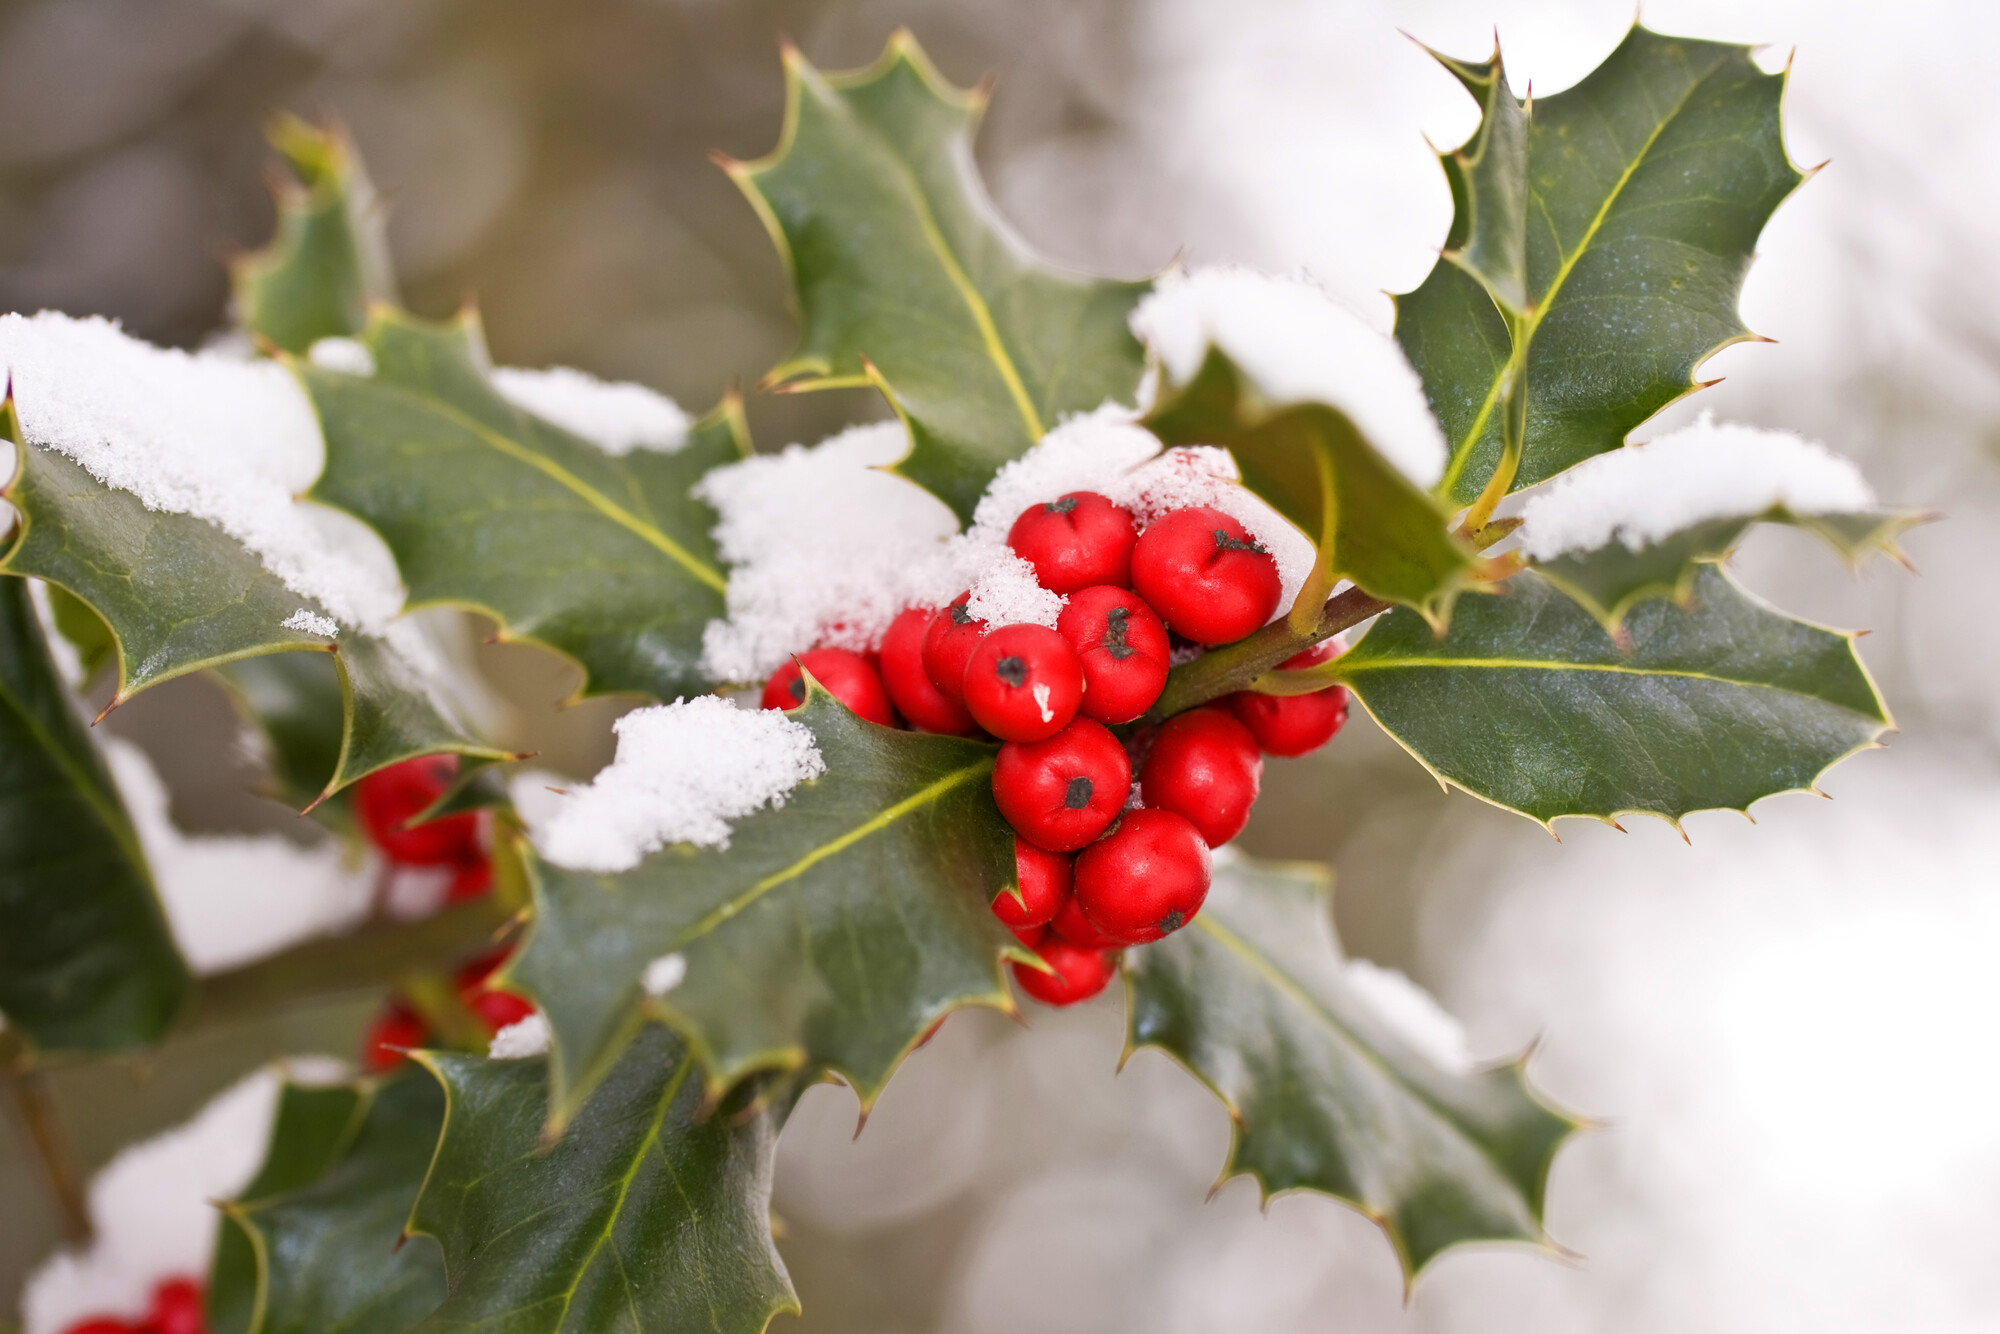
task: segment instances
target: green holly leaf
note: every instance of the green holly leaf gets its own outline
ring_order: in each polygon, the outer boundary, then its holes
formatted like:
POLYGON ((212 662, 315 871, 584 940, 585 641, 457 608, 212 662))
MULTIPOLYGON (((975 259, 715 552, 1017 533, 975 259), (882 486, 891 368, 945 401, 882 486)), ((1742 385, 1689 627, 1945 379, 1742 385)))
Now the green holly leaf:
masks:
POLYGON ((1577 600, 1612 633, 1620 634, 1626 616, 1635 605, 1648 598, 1670 598, 1687 604, 1702 567, 1722 561, 1755 525, 1767 522, 1789 524, 1819 535, 1853 566, 1876 550, 1902 560, 1898 539, 1904 531, 1928 520, 1922 513, 1879 510, 1841 514, 1798 514, 1781 505, 1755 515, 1714 519, 1685 528, 1634 552, 1619 539, 1592 550, 1566 554, 1532 565, 1538 573, 1577 600))
POLYGON ((1622 648, 1588 611, 1531 572, 1510 580, 1505 595, 1463 598, 1445 636, 1405 610, 1388 613, 1322 674, 1347 683, 1384 729, 1444 781, 1546 824, 1563 815, 1611 819, 1624 812, 1650 813, 1672 821, 1695 809, 1744 809, 1761 797, 1813 787, 1816 777, 1838 760, 1873 745, 1892 723, 1848 635, 1793 620, 1747 595, 1715 566, 1697 570, 1687 610, 1669 601, 1644 601, 1626 619, 1628 645, 1622 648))
POLYGON ((1128 953, 1129 1049, 1153 1045, 1170 1054, 1212 1089, 1230 1110, 1233 1140, 1220 1179, 1251 1174, 1266 1199, 1285 1190, 1313 1189, 1349 1202, 1381 1224, 1411 1275, 1449 1246, 1504 1239, 1544 1244, 1542 1213, 1548 1173, 1555 1152, 1577 1124, 1540 1103, 1526 1084, 1522 1062, 1479 1071, 1450 1068, 1400 1035, 1347 978, 1331 925, 1328 871, 1312 865, 1262 863, 1234 856, 1218 862, 1209 898, 1190 926, 1154 945, 1128 953))
POLYGON ((1527 306, 1529 185, 1528 173, 1529 109, 1509 89, 1497 45, 1493 58, 1480 65, 1431 52, 1481 105, 1481 124, 1464 146, 1440 156, 1454 199, 1454 224, 1442 256, 1479 282, 1502 309, 1517 313, 1527 306))
POLYGON ((1694 372, 1715 350, 1753 337, 1736 312, 1737 295, 1764 222, 1803 178, 1784 153, 1779 113, 1786 76, 1760 72, 1746 47, 1668 37, 1635 26, 1611 57, 1576 87, 1534 102, 1523 154, 1511 148, 1519 105, 1507 92, 1499 57, 1483 66, 1446 62, 1486 106, 1487 116, 1467 147, 1443 158, 1459 209, 1443 256, 1421 286, 1397 300, 1396 336, 1419 371, 1453 453, 1439 494, 1461 504, 1477 497, 1499 464, 1517 339, 1525 406, 1523 455, 1508 490, 1532 485, 1622 443, 1627 433, 1663 406, 1699 387, 1694 372), (1519 207, 1525 216, 1526 260, 1524 299, 1511 309, 1511 223, 1497 216, 1519 207))
POLYGON ((1094 410, 1108 399, 1131 402, 1143 371, 1142 354, 1125 321, 1147 285, 1102 280, 1060 271, 1033 254, 997 214, 974 172, 972 142, 987 94, 953 88, 935 71, 908 32, 898 31, 874 66, 824 75, 788 46, 785 51, 788 104, 780 145, 757 163, 723 163, 763 219, 788 268, 804 327, 794 353, 764 378, 767 385, 806 389, 874 383, 910 430, 911 451, 895 470, 941 497, 966 523, 996 469, 1029 449, 1065 412, 1094 410))
POLYGON ((328 462, 311 496, 354 513, 378 531, 394 553, 414 606, 448 602, 482 611, 500 621, 502 637, 533 639, 569 655, 584 667, 589 692, 635 691, 667 699, 712 688, 700 667, 702 630, 709 619, 723 616, 726 578, 709 535, 717 516, 688 492, 710 468, 742 458, 749 450, 741 412, 733 397, 694 427, 680 449, 612 454, 511 404, 493 388, 476 319, 438 325, 379 308, 362 340, 375 358, 373 376, 351 375, 299 362, 294 367, 318 409, 326 440, 328 462))
POLYGON ((84 684, 93 681, 104 665, 115 658, 115 641, 108 626, 87 604, 58 585, 44 584, 54 629, 75 652, 84 684))
POLYGON ((343 700, 339 673, 329 654, 282 653, 242 659, 219 666, 215 672, 242 718, 261 735, 270 772, 270 796, 297 807, 309 805, 326 787, 337 766, 344 727, 343 700))
POLYGON ((1167 386, 1144 424, 1167 445, 1215 444, 1229 449, 1247 486, 1313 539, 1322 560, 1316 582, 1300 596, 1316 611, 1336 579, 1348 578, 1371 596, 1416 608, 1435 617, 1470 567, 1470 553, 1449 533, 1443 508, 1382 455, 1347 414, 1322 402, 1272 407, 1251 381, 1220 348, 1211 347, 1198 372, 1185 386, 1167 386))
POLYGON ((447 1089, 449 1110, 435 1159, 411 1218, 411 1229, 436 1237, 443 1247, 451 1295, 420 1328, 428 1334, 477 1329, 484 1334, 552 1334, 556 1331, 683 1329, 758 1334, 778 1312, 800 1309, 769 1231, 769 1196, 778 1121, 749 1084, 719 1105, 707 1102, 697 1060, 682 1039, 651 1026, 637 1037, 563 1137, 550 1145, 542 1136, 549 1091, 545 1063, 429 1053, 422 1056, 447 1089))
POLYGON ((189 515, 148 509, 136 495, 101 484, 79 465, 58 452, 20 443, 20 431, 10 403, 0 411, 0 428, 17 444, 17 472, 2 494, 21 512, 22 533, 0 564, 0 572, 40 577, 85 601, 105 621, 117 642, 118 684, 111 707, 161 681, 245 658, 295 650, 332 654, 339 676, 343 722, 340 750, 318 799, 381 767, 416 755, 444 751, 503 759, 508 754, 471 741, 440 710, 414 669, 382 639, 342 627, 334 641, 284 624, 302 609, 323 616, 326 610, 290 589, 243 544, 206 521, 189 515))
POLYGON ((404 1227, 437 1147, 445 1115, 446 1095, 426 1073, 412 1070, 394 1078, 339 1088, 284 1087, 266 1158, 256 1178, 235 1201, 225 1205, 209 1286, 209 1328, 216 1334, 315 1334, 329 1330, 363 1330, 397 1334, 415 1327, 446 1298, 445 1268, 437 1246, 427 1239, 406 1240, 404 1227))
POLYGON ((22 578, 0 578, 0 1015, 40 1049, 102 1051, 143 1045, 160 1038, 179 1011, 190 987, 189 971, 178 953, 130 817, 58 674, 22 578))
POLYGON ((303 353, 319 338, 357 334, 365 325, 370 304, 395 302, 395 283, 386 243, 384 210, 349 139, 338 127, 318 128, 284 114, 273 121, 268 136, 294 175, 273 181, 279 220, 274 238, 266 248, 237 259, 231 267, 235 319, 244 330, 286 352, 303 353))
POLYGON ((994 747, 959 738, 893 730, 861 720, 815 684, 793 717, 811 730, 826 764, 825 777, 802 784, 778 807, 737 822, 727 849, 667 848, 622 875, 597 875, 544 865, 537 878, 535 922, 511 979, 538 1001, 554 1027, 555 1120, 563 1120, 646 1015, 680 1028, 717 1090, 758 1069, 825 1069, 839 1072, 867 1107, 926 1025, 953 1008, 977 1004, 1012 1010, 999 959, 1020 948, 989 911, 992 898, 1014 882, 1013 836, 990 795, 994 747), (640 984, 650 962, 677 953, 685 963, 682 977, 667 995, 648 996, 640 984))

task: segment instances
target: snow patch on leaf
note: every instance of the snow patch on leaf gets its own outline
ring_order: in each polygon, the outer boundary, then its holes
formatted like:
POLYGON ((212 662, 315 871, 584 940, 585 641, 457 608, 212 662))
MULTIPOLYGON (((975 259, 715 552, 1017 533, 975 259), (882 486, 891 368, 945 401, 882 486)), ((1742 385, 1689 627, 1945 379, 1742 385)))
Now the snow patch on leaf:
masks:
POLYGON ((315 613, 308 608, 300 608, 281 622, 283 628, 293 629, 331 639, 336 638, 339 631, 338 623, 331 618, 315 613))
POLYGON ((1385 459, 1418 485, 1427 488, 1441 479, 1447 460, 1447 445, 1424 395, 1421 380, 1397 344, 1348 311, 1314 283, 1230 266, 1164 274, 1131 314, 1130 326, 1175 384, 1184 384, 1195 376, 1212 346, 1227 355, 1273 406, 1320 402, 1342 411, 1385 459))
POLYGON ((509 402, 595 444, 607 453, 618 457, 639 449, 672 453, 685 446, 691 422, 689 415, 670 399, 642 385, 628 382, 607 382, 582 371, 561 366, 544 369, 497 368, 490 373, 493 386, 509 402))
POLYGON ((1444 1009, 1431 994, 1401 972, 1360 958, 1350 958, 1342 963, 1342 978, 1370 1008, 1370 1012, 1419 1054, 1448 1072, 1468 1073, 1474 1065, 1467 1033, 1458 1020, 1444 1009))
POLYGON ((87 1247, 56 1253, 29 1278, 22 1298, 23 1334, 55 1334, 82 1320, 103 1314, 140 1321, 149 1307, 153 1286, 171 1277, 206 1277, 217 1231, 214 1201, 235 1198, 252 1179, 265 1153, 282 1080, 325 1083, 346 1077, 343 1063, 324 1057, 306 1057, 253 1073, 213 1099, 201 1112, 183 1125, 121 1151, 93 1178, 87 1198, 96 1236, 87 1247))
POLYGON ((329 838, 306 848, 276 834, 191 836, 176 828, 169 815, 169 794, 144 752, 117 737, 102 737, 104 753, 148 861, 178 947, 196 973, 209 974, 247 963, 314 937, 351 930, 368 915, 372 897, 373 867, 345 865, 339 843, 329 838))
POLYGON ((650 961, 643 972, 641 980, 642 988, 648 996, 657 997, 664 996, 679 986, 686 976, 688 964, 685 956, 677 952, 660 956, 650 961))
POLYGON ((1528 501, 1522 512, 1521 543, 1532 559, 1547 560, 1568 552, 1598 550, 1615 538, 1636 553, 1677 532, 1711 520, 1750 517, 1781 507, 1800 515, 1860 512, 1875 506, 1875 495, 1856 465, 1795 433, 1713 421, 1706 413, 1694 424, 1645 444, 1630 444, 1577 465, 1528 501))
POLYGON ((372 350, 356 339, 336 336, 318 339, 308 350, 308 360, 314 365, 327 370, 364 377, 374 376, 376 365, 372 350))
POLYGON ((521 1059, 545 1055, 549 1051, 552 1040, 552 1030, 547 1018, 538 1012, 526 1016, 513 1024, 499 1030, 490 1040, 488 1054, 491 1059, 521 1059))
POLYGON ((776 710, 742 709, 715 695, 630 712, 613 725, 619 739, 615 759, 588 785, 562 797, 533 837, 537 847, 551 862, 576 870, 610 874, 631 869, 647 854, 673 844, 726 847, 732 822, 769 806, 780 806, 798 784, 821 776, 827 767, 809 728, 776 710))

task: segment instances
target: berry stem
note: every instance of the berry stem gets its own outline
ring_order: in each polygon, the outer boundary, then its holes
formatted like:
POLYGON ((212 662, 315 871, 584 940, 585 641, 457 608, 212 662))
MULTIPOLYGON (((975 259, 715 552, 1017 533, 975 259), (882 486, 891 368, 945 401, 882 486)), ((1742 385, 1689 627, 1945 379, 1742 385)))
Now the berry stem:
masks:
POLYGON ((73 1149, 47 1087, 44 1073, 25 1069, 8 1077, 16 1110, 40 1163, 51 1194, 57 1205, 65 1240, 74 1246, 89 1243, 93 1232, 82 1178, 73 1149))
POLYGON ((1293 628, 1289 617, 1279 619, 1235 643, 1211 651, 1172 670, 1160 696, 1146 717, 1156 722, 1249 686, 1251 682, 1306 648, 1389 609, 1391 604, 1351 587, 1328 600, 1311 630, 1302 634, 1293 628))

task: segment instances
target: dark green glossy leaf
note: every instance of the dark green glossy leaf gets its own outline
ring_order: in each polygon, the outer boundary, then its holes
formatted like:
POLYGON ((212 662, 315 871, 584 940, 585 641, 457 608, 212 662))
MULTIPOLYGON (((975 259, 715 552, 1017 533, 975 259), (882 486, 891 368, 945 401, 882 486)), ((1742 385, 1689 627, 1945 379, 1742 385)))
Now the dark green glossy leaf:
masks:
MULTIPOLYGON (((1779 130, 1784 76, 1758 71, 1747 48, 1664 36, 1636 26, 1604 64, 1572 89, 1534 101, 1525 154, 1526 285, 1521 337, 1526 340, 1526 448, 1511 489, 1532 485, 1621 443, 1629 431, 1666 404, 1696 388, 1695 369, 1719 348, 1751 337, 1735 310, 1737 296, 1763 224, 1802 178, 1785 155, 1779 130)), ((1504 228, 1482 226, 1485 207, 1519 191, 1490 180, 1502 156, 1467 165, 1446 154, 1446 171, 1463 215, 1454 222, 1444 257, 1418 289, 1398 299, 1396 335, 1418 370, 1453 451, 1440 494, 1464 503, 1480 493, 1501 454, 1503 391, 1512 343, 1506 319, 1481 280, 1504 284, 1505 266, 1485 256, 1483 239, 1504 237, 1504 228)), ((1488 66, 1452 65, 1476 94, 1476 79, 1505 80, 1497 59, 1488 66)), ((1485 123, 1467 150, 1505 139, 1485 123)), ((1519 114, 1489 101, 1489 118, 1519 114)))
POLYGON ((1327 404, 1309 403, 1274 408, 1264 403, 1253 385, 1220 349, 1211 348, 1197 375, 1185 386, 1170 389, 1144 422, 1167 445, 1204 444, 1226 446, 1238 464, 1244 484, 1312 538, 1324 562, 1313 605, 1323 600, 1337 578, 1348 578, 1372 596, 1436 614, 1469 568, 1469 554, 1447 531, 1447 516, 1438 504, 1377 451, 1347 415, 1327 404))
POLYGON ((384 227, 384 211, 351 143, 338 128, 318 129, 292 116, 279 116, 268 134, 297 179, 275 182, 278 216, 275 238, 265 249, 242 257, 231 266, 236 321, 246 331, 289 353, 304 353, 318 338, 357 335, 365 325, 370 303, 394 301, 396 296, 384 227))
POLYGON ((287 653, 240 659, 215 669, 241 715, 262 737, 271 776, 271 795, 296 807, 309 804, 324 790, 337 765, 344 728, 344 710, 339 673, 329 654, 287 653))
POLYGON ((1529 204, 1527 107, 1510 92, 1497 47, 1493 59, 1481 65, 1431 53, 1457 77, 1482 108, 1481 124, 1465 145, 1441 157, 1454 198, 1454 224, 1443 255, 1484 286, 1498 306, 1512 312, 1520 312, 1527 302, 1527 241, 1529 204))
POLYGON ((1330 919, 1329 874, 1319 866, 1259 863, 1238 857, 1219 861, 1209 899, 1192 924, 1161 942, 1127 954, 1131 1047, 1156 1046, 1174 1056, 1214 1090, 1230 1110, 1235 1132, 1223 1175, 1252 1174, 1266 1198, 1282 1191, 1310 1188, 1348 1201, 1381 1223, 1410 1274, 1448 1246, 1483 1240, 1541 1241, 1546 1178, 1556 1149, 1576 1125, 1536 1101, 1518 1063, 1481 1071, 1451 1070, 1404 1039, 1346 979, 1330 919))
POLYGON ((312 496, 354 513, 378 531, 394 553, 414 606, 448 602, 482 611, 500 621, 503 637, 534 639, 568 654, 585 667, 588 691, 635 691, 666 699, 711 688, 700 667, 702 630, 709 619, 723 615, 726 578, 709 535, 717 517, 688 491, 709 468, 744 457, 748 444, 740 412, 733 398, 694 427, 682 449, 613 455, 512 405, 492 387, 476 322, 436 325, 380 310, 363 338, 376 360, 374 376, 349 375, 302 363, 295 366, 318 410, 326 438, 328 462, 312 496))
POLYGON ((682 1039, 654 1026, 638 1036, 562 1138, 551 1145, 541 1138, 549 1090, 544 1062, 430 1054, 424 1057, 448 1090, 449 1109, 437 1156, 412 1215, 412 1227, 442 1242, 451 1295, 421 1329, 428 1334, 474 1329, 486 1334, 588 1334, 608 1330, 701 1330, 724 1334, 758 1334, 777 1312, 799 1309, 770 1233, 769 1198, 777 1124, 750 1084, 717 1106, 706 1103, 698 1064, 682 1039))
POLYGON ((413 670, 382 640, 344 628, 334 642, 282 624, 304 605, 318 614, 325 611, 285 586, 249 549, 211 524, 193 516, 149 509, 133 494, 105 486, 61 453, 26 445, 19 450, 19 470, 4 495, 22 511, 25 531, 0 566, 8 573, 40 576, 84 600, 104 619, 117 640, 119 682, 114 704, 162 681, 239 659, 289 651, 332 653, 338 667, 344 713, 343 744, 325 791, 331 792, 380 767, 416 755, 444 750, 502 758, 505 753, 473 743, 442 714, 413 670))
POLYGON ((1689 610, 1661 600, 1642 602, 1626 621, 1630 649, 1623 649, 1583 607, 1529 572, 1509 581, 1506 594, 1462 598, 1445 636, 1401 609, 1378 619, 1360 643, 1327 667, 1327 676, 1347 682, 1380 724, 1440 778, 1544 823, 1561 816, 1614 817, 1627 811, 1674 819, 1696 809, 1743 809, 1765 795, 1810 788, 1823 769, 1872 743, 1891 723, 1850 637, 1788 618, 1745 594, 1715 566, 1705 564, 1695 574, 1689 610))
POLYGON ((25 579, 0 577, 0 1015, 43 1050, 111 1050, 141 1045, 160 1038, 178 1011, 189 987, 188 969, 178 954, 133 827, 111 779, 59 677, 29 598, 25 579))
POLYGON ((1818 534, 1853 565, 1875 550, 1901 559, 1897 537, 1926 518, 1909 512, 1878 511, 1822 515, 1796 515, 1782 505, 1757 515, 1710 520, 1672 534, 1635 552, 1618 539, 1591 551, 1571 553, 1536 564, 1532 568, 1576 599, 1616 634, 1630 609, 1644 599, 1666 597, 1686 602, 1702 565, 1721 561, 1756 523, 1765 522, 1787 523, 1818 534))
POLYGON ((1144 362, 1125 320, 1147 285, 1094 279, 1060 271, 1031 253, 998 216, 973 170, 972 140, 986 96, 954 89, 937 74, 907 32, 898 32, 876 64, 858 71, 824 75, 787 47, 788 112, 779 148, 766 160, 726 165, 762 217, 787 264, 804 324, 800 345, 765 381, 803 389, 874 382, 908 425, 913 446, 897 470, 941 497, 966 522, 997 468, 1032 447, 1063 413, 1095 409, 1108 399, 1132 400, 1144 362))
POLYGON ((727 849, 668 848, 621 875, 601 876, 544 865, 536 892, 536 918, 513 980, 537 999, 555 1027, 556 1119, 561 1120, 647 1012, 685 1031, 713 1085, 724 1086, 759 1068, 827 1068, 840 1072, 867 1105, 927 1024, 960 1005, 1013 1005, 999 972, 1002 949, 1016 944, 988 910, 992 898, 1014 880, 1013 836, 991 799, 992 746, 962 739, 894 730, 863 721, 815 685, 795 717, 813 731, 827 767, 825 777, 800 785, 781 806, 738 821, 727 849), (661 999, 644 997, 640 979, 650 961, 676 952, 686 960, 685 978, 661 999))
POLYGON ((425 1238, 405 1239, 404 1228, 436 1149, 445 1112, 446 1095, 424 1071, 410 1070, 387 1081, 324 1089, 285 1087, 265 1161, 257 1177, 236 1201, 226 1206, 211 1276, 210 1327, 214 1334, 327 1334, 330 1330, 398 1334, 417 1326, 445 1298, 445 1268, 437 1246, 425 1238))

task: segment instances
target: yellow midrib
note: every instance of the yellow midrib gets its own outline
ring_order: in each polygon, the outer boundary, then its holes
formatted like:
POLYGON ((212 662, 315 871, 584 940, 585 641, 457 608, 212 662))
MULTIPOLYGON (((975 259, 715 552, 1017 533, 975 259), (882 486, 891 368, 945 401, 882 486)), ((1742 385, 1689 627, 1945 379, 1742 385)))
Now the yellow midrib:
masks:
MULTIPOLYGON (((1336 677, 1343 680, 1372 671, 1389 669, 1442 668, 1567 671, 1703 680, 1746 688, 1777 690, 1796 695, 1805 693, 1786 685, 1719 676, 1712 673, 1683 669, 1656 668, 1619 664, 1593 664, 1547 660, 1492 658, 1405 657, 1371 659, 1345 664, 1336 677)), ((1813 694, 1807 698, 1824 698, 1813 694)))
MULTIPOLYGON (((1524 346, 1530 344, 1541 322, 1569 276, 1608 217, 1609 213, 1665 128, 1681 113, 1696 90, 1708 79, 1711 70, 1692 80, 1681 96, 1654 127, 1614 185, 1574 249, 1567 254, 1546 292, 1531 310, 1520 335, 1524 346)), ((1470 457, 1471 446, 1479 439, 1497 404, 1506 378, 1504 369, 1495 376, 1470 428, 1458 444, 1452 463, 1439 489, 1447 494, 1455 487, 1470 457)))

